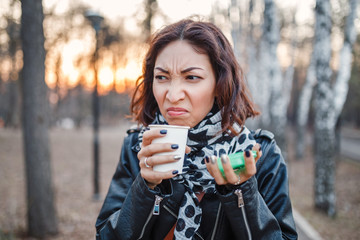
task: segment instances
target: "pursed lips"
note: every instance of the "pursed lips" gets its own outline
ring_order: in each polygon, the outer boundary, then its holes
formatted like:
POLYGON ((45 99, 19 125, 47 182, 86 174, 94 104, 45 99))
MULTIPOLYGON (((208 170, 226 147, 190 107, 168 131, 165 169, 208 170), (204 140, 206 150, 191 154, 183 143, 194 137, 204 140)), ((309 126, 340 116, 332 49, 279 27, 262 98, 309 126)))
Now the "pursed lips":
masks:
POLYGON ((183 108, 171 107, 167 109, 167 111, 168 115, 173 116, 179 116, 184 114, 188 112, 187 110, 183 108))

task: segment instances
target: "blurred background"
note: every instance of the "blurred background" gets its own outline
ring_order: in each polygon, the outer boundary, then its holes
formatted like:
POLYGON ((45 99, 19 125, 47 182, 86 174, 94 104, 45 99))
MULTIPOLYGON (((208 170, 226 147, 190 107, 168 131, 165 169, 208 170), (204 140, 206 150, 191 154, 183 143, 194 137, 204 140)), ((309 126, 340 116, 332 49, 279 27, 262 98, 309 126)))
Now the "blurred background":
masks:
POLYGON ((357 0, 313 0, 291 1, 269 0, 190 0, 175 1, 155 0, 99 0, 51 0, 37 1, 1 0, 0 5, 0 239, 94 239, 96 218, 117 164, 122 142, 128 128, 135 123, 128 118, 130 99, 137 79, 142 71, 142 63, 151 34, 165 25, 190 16, 213 22, 220 27, 232 44, 237 58, 242 67, 255 102, 262 113, 260 117, 248 120, 247 125, 254 130, 260 128, 272 131, 289 167, 290 191, 301 234, 299 239, 357 239, 360 233, 360 187, 360 37, 359 5, 357 0), (308 228, 301 229, 304 220, 308 228))

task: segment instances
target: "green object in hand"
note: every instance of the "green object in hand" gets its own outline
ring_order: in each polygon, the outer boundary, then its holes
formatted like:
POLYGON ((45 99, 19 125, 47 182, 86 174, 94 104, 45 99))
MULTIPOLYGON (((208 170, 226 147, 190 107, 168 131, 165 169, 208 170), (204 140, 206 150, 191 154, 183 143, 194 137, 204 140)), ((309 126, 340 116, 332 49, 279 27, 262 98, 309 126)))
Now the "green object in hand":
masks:
MULTIPOLYGON (((239 174, 245 167, 244 152, 242 151, 240 152, 239 152, 228 155, 230 162, 230 163, 236 174, 239 174)), ((221 157, 220 156, 217 160, 217 163, 221 173, 225 179, 225 175, 221 159, 221 157)), ((257 157, 257 152, 255 151, 250 151, 253 155, 254 159, 255 158, 257 157)))

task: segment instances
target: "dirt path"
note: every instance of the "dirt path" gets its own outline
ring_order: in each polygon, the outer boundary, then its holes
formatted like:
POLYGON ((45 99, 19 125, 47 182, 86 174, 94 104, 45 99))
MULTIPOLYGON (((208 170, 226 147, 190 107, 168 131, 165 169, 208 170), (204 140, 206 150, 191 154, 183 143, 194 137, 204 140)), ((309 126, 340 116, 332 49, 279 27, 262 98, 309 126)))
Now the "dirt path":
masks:
MULTIPOLYGON (((48 239, 95 239, 95 221, 101 207, 103 201, 93 201, 92 171, 92 134, 91 129, 72 130, 52 129, 50 133, 51 141, 51 148, 53 175, 55 189, 60 235, 48 239)), ((0 185, 0 240, 1 234, 11 236, 16 235, 21 236, 25 229, 26 221, 24 167, 23 160, 21 132, 17 130, 0 129, 0 174, 1 178, 0 185)), ((106 195, 107 189, 118 160, 123 138, 125 134, 125 129, 129 128, 129 123, 124 123, 123 125, 115 128, 102 128, 100 131, 100 159, 101 163, 100 174, 100 189, 102 198, 106 195)), ((15 239, 29 239, 31 238, 19 237, 15 239)))
POLYGON ((346 128, 341 131, 341 135, 342 139, 341 140, 340 149, 342 156, 348 157, 349 158, 354 161, 356 161, 360 163, 360 131, 346 128))
MULTIPOLYGON (((360 191, 360 163, 350 160, 343 156, 338 156, 336 166, 336 183, 335 187, 336 195, 336 205, 337 213, 334 218, 329 218, 325 214, 314 209, 314 194, 313 190, 314 176, 314 160, 312 156, 313 151, 311 142, 309 142, 304 159, 299 161, 294 159, 294 151, 290 146, 288 164, 289 172, 290 191, 293 205, 297 210, 320 234, 323 239, 330 240, 359 239, 360 231, 360 191)), ((289 140, 291 146, 295 139, 293 135, 289 140)))

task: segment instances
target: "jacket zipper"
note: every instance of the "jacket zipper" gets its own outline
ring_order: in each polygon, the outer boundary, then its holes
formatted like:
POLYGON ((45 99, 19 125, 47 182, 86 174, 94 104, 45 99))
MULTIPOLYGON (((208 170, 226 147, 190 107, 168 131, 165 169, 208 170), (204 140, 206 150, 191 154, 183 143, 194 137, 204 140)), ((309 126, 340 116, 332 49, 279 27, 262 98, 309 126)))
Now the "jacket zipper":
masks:
POLYGON ((137 239, 141 239, 143 236, 146 228, 150 220, 153 215, 159 215, 160 213, 160 203, 163 199, 163 198, 157 195, 155 195, 155 200, 153 210, 148 216, 146 221, 143 227, 139 238, 137 239))
POLYGON ((163 209, 166 209, 171 215, 177 219, 177 215, 171 210, 170 209, 167 205, 162 206, 165 208, 163 209))
POLYGON ((155 195, 155 201, 153 209, 153 215, 159 215, 160 213, 160 203, 163 199, 163 198, 157 195, 155 195))
POLYGON ((215 237, 215 235, 219 221, 219 219, 221 208, 221 204, 219 204, 219 206, 216 219, 215 223, 214 228, 211 239, 213 240, 215 237))
POLYGON ((237 189, 233 192, 238 196, 238 208, 242 208, 241 209, 243 215, 243 218, 245 225, 246 230, 248 234, 248 239, 251 240, 252 240, 252 238, 250 228, 248 223, 244 206, 245 206, 243 198, 242 191, 239 189, 237 189))

